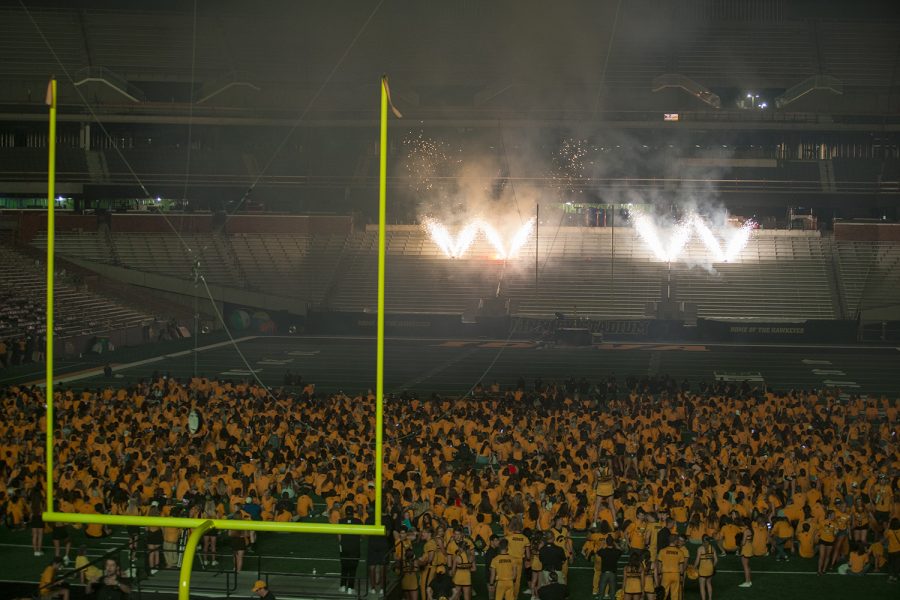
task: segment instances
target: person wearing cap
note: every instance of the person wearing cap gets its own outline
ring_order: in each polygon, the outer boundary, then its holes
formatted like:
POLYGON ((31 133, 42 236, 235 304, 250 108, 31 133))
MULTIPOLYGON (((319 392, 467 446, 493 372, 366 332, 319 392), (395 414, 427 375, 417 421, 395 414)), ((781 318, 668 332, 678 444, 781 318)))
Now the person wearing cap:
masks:
POLYGON ((269 590, 266 582, 262 580, 257 580, 254 584, 251 589, 252 593, 258 596, 264 600, 276 600, 274 594, 269 590))
POLYGON ((539 600, 565 600, 567 594, 566 587, 558 581, 558 575, 556 571, 551 571, 548 576, 548 582, 538 590, 538 596, 539 600))

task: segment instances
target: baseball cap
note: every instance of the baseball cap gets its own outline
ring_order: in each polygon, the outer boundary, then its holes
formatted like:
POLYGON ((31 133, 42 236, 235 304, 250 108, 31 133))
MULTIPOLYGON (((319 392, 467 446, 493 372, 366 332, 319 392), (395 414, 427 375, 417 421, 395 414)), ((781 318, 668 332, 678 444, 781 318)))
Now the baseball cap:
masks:
POLYGON ((252 590, 250 591, 255 592, 267 588, 267 583, 261 580, 257 580, 253 585, 252 590))

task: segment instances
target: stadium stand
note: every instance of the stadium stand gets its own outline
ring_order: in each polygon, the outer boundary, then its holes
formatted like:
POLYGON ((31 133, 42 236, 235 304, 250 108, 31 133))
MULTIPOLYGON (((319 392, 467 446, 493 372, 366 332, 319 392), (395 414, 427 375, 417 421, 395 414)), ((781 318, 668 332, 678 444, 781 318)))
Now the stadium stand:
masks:
MULTIPOLYGON (((5 58, 0 64, 0 76, 7 78, 11 76, 25 76, 32 78, 44 79, 48 75, 59 71, 59 65, 37 32, 29 17, 18 7, 0 7, 0 55, 5 58)), ((62 10, 36 10, 31 13, 38 25, 48 38, 54 40, 54 50, 64 66, 72 74, 89 64, 78 11, 61 9, 62 10)), ((35 101, 43 101, 43 89, 35 89, 35 101)))
MULTIPOLYGON (((389 259, 387 307, 395 312, 461 312, 470 301, 495 295, 499 283, 501 293, 517 301, 516 314, 546 317, 574 310, 581 315, 608 318, 643 318, 646 303, 658 301, 666 270, 631 230, 618 231, 614 242, 609 229, 563 228, 556 234, 548 233, 540 241, 540 284, 534 291, 533 240, 522 249, 518 259, 511 260, 501 282, 502 261, 490 260, 495 252, 485 243, 475 244, 466 259, 448 260, 418 227, 390 233, 388 248, 389 259)), ((707 271, 700 267, 673 266, 679 301, 697 303, 699 317, 790 319, 835 318, 835 307, 827 276, 828 257, 819 235, 758 231, 735 264, 715 264, 707 271)), ((351 257, 336 284, 329 306, 342 310, 363 310, 371 307, 375 297, 374 256, 376 237, 370 232, 348 242, 347 254, 351 257)), ((689 246, 686 261, 697 264, 707 261, 698 241, 689 246)))
MULTIPOLYGON (((6 247, 0 246, 0 287, 3 297, 2 327, 0 331, 0 338, 18 338, 24 335, 43 335, 46 327, 45 314, 45 301, 46 279, 44 265, 39 261, 6 247)), ((107 298, 81 290, 73 283, 67 282, 65 276, 59 276, 56 283, 55 296, 55 334, 61 338, 77 335, 84 335, 144 324, 154 319, 134 309, 123 306, 107 298)))
POLYGON ((861 310, 896 306, 899 302, 897 292, 900 287, 900 244, 868 242, 836 241, 834 245, 840 276, 844 305, 855 319, 861 310))
POLYGON ((814 47, 809 38, 809 28, 802 24, 740 26, 718 25, 707 29, 682 32, 682 40, 674 49, 674 72, 690 77, 707 86, 738 86, 746 91, 758 91, 763 88, 786 88, 815 73, 815 54, 814 47))
MULTIPOLYGON (((388 233, 387 308, 394 313, 463 313, 471 302, 501 294, 513 298, 516 315, 545 317, 574 310, 581 315, 602 318, 642 318, 647 304, 659 300, 667 266, 655 260, 646 246, 631 229, 617 229, 614 241, 610 229, 569 227, 547 232, 540 242, 540 284, 534 289, 533 239, 505 267, 493 248, 480 237, 463 259, 447 259, 419 226, 392 226, 388 233)), ((374 309, 376 284, 377 232, 371 231, 349 235, 235 234, 197 234, 181 236, 193 253, 189 254, 174 234, 114 233, 110 237, 115 253, 108 249, 101 233, 63 233, 58 236, 59 254, 187 279, 192 277, 192 260, 199 257, 202 271, 209 282, 289 295, 311 306, 344 311, 365 311, 374 309)), ((671 267, 678 301, 697 304, 698 317, 789 320, 840 318, 839 309, 829 281, 830 248, 817 233, 759 230, 735 262, 711 264, 704 249, 696 239, 687 247, 684 259, 671 267)), ((39 235, 33 245, 41 248, 46 239, 39 235)))
POLYGON ((251 289, 293 297, 306 305, 320 306, 333 279, 344 248, 346 237, 341 235, 307 236, 288 234, 245 234, 231 234, 228 239, 241 270, 245 274, 248 285, 251 289))
POLYGON ((867 87, 887 87, 891 84, 893 71, 896 67, 897 46, 896 41, 896 25, 891 23, 836 23, 826 21, 818 24, 820 47, 824 60, 823 71, 840 79, 846 84, 867 87))

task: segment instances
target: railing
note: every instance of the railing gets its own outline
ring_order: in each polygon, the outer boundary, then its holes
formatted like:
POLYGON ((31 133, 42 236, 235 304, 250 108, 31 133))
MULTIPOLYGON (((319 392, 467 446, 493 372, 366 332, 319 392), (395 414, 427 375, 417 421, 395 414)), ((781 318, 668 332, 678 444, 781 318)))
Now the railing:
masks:
MULTIPOLYGON (((284 569, 285 560, 297 560, 302 566, 303 558, 268 555, 244 554, 241 572, 236 570, 233 553, 208 554, 197 548, 191 578, 191 592, 196 593, 215 594, 224 597, 246 597, 253 583, 257 580, 265 581, 276 595, 299 595, 317 598, 355 598, 359 600, 369 598, 369 579, 364 576, 353 576, 353 594, 341 588, 342 575, 332 572, 310 572, 284 569)), ((184 555, 183 537, 175 549, 166 550, 164 546, 159 549, 160 562, 155 572, 150 570, 147 549, 135 550, 121 562, 123 573, 131 578, 134 597, 140 598, 141 594, 176 593, 180 586, 179 571, 184 555)), ((397 586, 396 578, 391 575, 385 583, 387 591, 397 586)), ((309 560, 322 561, 321 557, 309 560)))

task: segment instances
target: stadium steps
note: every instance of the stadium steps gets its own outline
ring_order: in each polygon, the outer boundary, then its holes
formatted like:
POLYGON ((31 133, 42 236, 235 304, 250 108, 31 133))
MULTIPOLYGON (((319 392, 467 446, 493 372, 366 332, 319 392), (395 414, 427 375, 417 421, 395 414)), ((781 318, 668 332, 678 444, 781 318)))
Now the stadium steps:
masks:
POLYGON ((900 287, 900 243, 841 241, 835 241, 834 245, 837 258, 838 270, 843 285, 844 303, 850 313, 854 316, 867 309, 898 305, 897 291, 900 287))
MULTIPOLYGON (((0 320, 3 324, 0 328, 0 338, 21 335, 28 331, 40 332, 45 326, 46 275, 42 261, 38 263, 31 257, 6 247, 0 247, 0 294, 4 299, 0 320)), ((61 337, 86 334, 142 324, 152 320, 150 316, 101 296, 84 291, 72 284, 60 270, 54 288, 55 312, 54 331, 61 337)))
POLYGON ((253 234, 248 233, 239 233, 228 236, 238 262, 247 279, 248 286, 255 290, 293 297, 309 305, 319 306, 330 288, 341 258, 346 236, 342 235, 253 234))

